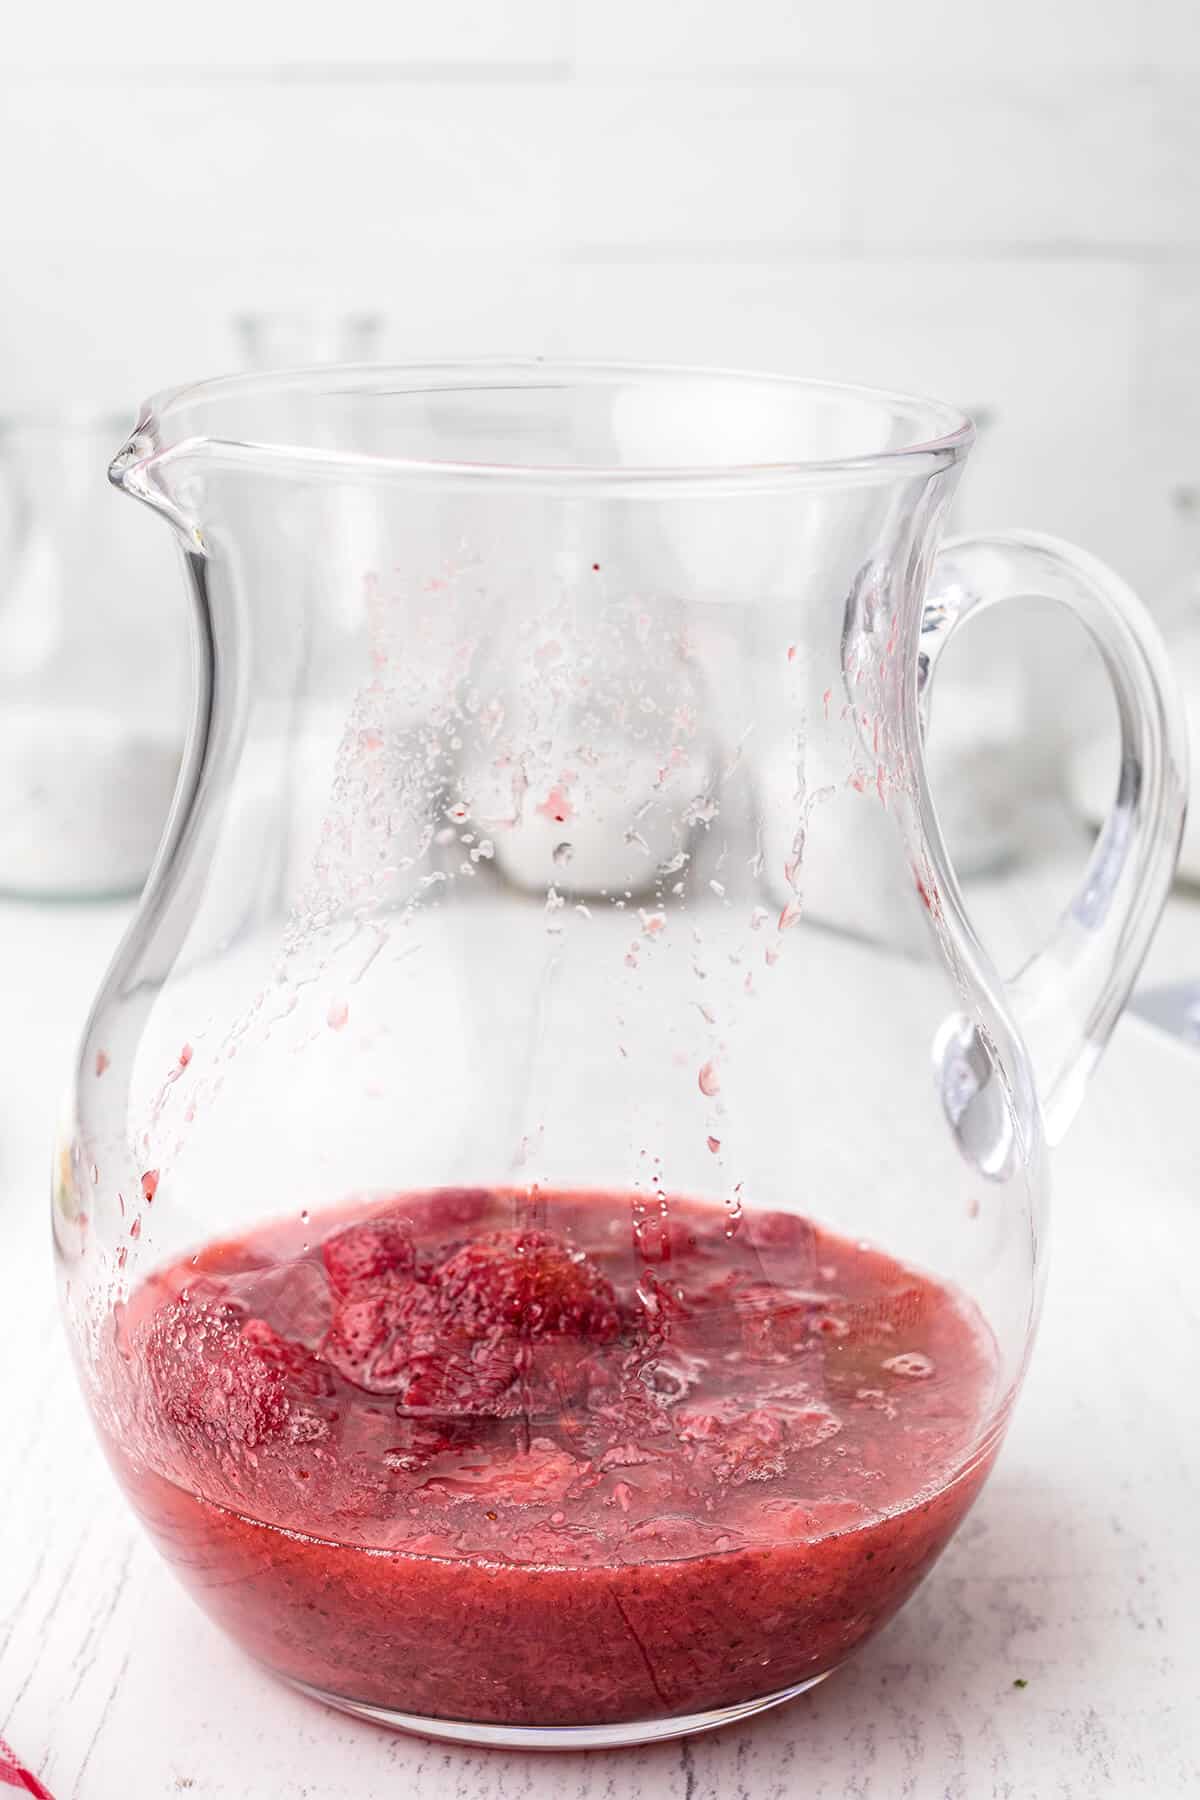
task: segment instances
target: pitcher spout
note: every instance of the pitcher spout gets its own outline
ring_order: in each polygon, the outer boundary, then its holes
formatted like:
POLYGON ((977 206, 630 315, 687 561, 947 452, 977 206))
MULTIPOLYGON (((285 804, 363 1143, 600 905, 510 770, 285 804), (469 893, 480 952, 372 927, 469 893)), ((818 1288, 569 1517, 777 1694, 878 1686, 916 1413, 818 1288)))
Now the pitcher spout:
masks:
POLYGON ((204 538, 200 525, 189 513, 169 480, 165 465, 169 450, 161 442, 153 410, 143 409, 135 427, 109 464, 108 477, 113 486, 162 514, 174 528, 191 554, 205 554, 204 538))

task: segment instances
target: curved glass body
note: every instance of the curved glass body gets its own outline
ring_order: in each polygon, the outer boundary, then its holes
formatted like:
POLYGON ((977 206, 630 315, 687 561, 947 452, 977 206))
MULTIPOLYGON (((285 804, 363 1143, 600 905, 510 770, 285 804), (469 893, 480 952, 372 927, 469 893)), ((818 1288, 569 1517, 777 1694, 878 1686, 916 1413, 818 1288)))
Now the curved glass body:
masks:
POLYGON ((1154 638, 1116 579, 1045 539, 958 544, 930 576, 970 426, 943 408, 884 395, 747 377, 499 364, 463 368, 330 370, 211 383, 155 402, 113 465, 113 480, 166 515, 184 544, 196 622, 197 714, 182 790, 141 910, 89 1020, 60 1149, 54 1220, 67 1317, 90 1407, 120 1479, 179 1575, 247 1650, 296 1684, 384 1721, 479 1741, 606 1743, 694 1730, 791 1695, 829 1671, 902 1602, 954 1530, 992 1463, 1025 1364, 1040 1300, 1046 1134, 1061 1128, 1133 978, 1169 881, 1182 807, 1178 739, 1154 638), (965 922, 922 769, 922 710, 931 664, 955 617, 1031 579, 1081 612, 1116 671, 1127 733, 1121 792, 1078 907, 1045 954, 1007 991, 965 922))

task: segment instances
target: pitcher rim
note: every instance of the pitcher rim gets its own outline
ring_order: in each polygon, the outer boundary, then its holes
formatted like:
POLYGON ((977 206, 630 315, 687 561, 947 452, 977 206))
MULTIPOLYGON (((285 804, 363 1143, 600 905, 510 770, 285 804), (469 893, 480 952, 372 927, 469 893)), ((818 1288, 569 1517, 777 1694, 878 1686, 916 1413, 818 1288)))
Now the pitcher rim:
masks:
POLYGON ((445 482, 554 489, 701 490, 755 488, 880 478, 884 474, 931 472, 962 460, 975 440, 975 427, 969 416, 949 403, 903 390, 771 371, 642 361, 583 360, 549 357, 471 357, 388 363, 340 363, 220 376, 159 390, 143 403, 133 432, 109 466, 110 479, 121 487, 133 473, 185 455, 211 455, 221 459, 408 476, 445 482), (173 439, 163 429, 182 407, 246 395, 323 390, 331 399, 366 390, 393 380, 413 380, 412 392, 495 390, 506 375, 514 387, 534 389, 542 382, 581 388, 617 379, 641 384, 700 382, 727 389, 741 387, 810 393, 926 414, 935 430, 890 447, 834 456, 639 464, 475 460, 389 454, 192 432, 173 439))

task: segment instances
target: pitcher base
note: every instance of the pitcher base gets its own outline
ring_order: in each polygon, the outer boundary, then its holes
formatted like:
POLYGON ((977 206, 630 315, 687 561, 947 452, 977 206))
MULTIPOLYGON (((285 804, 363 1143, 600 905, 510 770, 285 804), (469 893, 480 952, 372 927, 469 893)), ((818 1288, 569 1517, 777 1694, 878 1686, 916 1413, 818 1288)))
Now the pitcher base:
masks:
POLYGON ((507 1726, 408 1714, 334 1694, 294 1679, 284 1678, 293 1689, 333 1708, 393 1730, 475 1747, 521 1750, 581 1750, 630 1747, 712 1731, 749 1718, 791 1700, 819 1685, 834 1670, 827 1670, 797 1684, 745 1703, 684 1716, 593 1725, 540 1727, 525 1725, 507 1726))

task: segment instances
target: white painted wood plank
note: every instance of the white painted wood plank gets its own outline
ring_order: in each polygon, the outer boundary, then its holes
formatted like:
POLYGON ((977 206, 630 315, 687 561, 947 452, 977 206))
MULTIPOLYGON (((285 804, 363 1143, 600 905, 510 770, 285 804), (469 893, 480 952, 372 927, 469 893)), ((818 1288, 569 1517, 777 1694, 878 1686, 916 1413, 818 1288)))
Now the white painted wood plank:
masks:
POLYGON ((576 88, 571 95, 569 129, 561 144, 565 181, 564 247, 576 251, 599 245, 676 247, 703 245, 752 247, 760 253, 777 247, 826 246, 842 241, 849 229, 847 198, 851 176, 853 100, 849 92, 813 84, 779 85, 754 82, 664 85, 636 80, 576 88))
POLYGON ((1150 8, 1136 0, 1059 0, 1050 8, 1035 0, 1011 0, 1003 7, 952 0, 920 0, 919 4, 898 7, 893 0, 840 0, 838 6, 793 0, 676 0, 673 5, 647 6, 636 0, 613 0, 599 8, 589 0, 576 0, 575 44, 578 67, 596 72, 638 66, 718 75, 726 71, 837 73, 886 81, 916 76, 1020 79, 1033 69, 1070 73, 1123 72, 1145 60, 1153 45, 1159 47, 1168 67, 1188 0, 1157 0, 1150 8), (1146 13, 1163 15, 1152 30, 1146 13))
POLYGON ((282 259, 309 245, 335 263, 388 254, 392 281, 401 295, 421 280, 431 258, 453 249, 509 256, 536 246, 566 250, 596 244, 830 246, 846 235, 852 101, 848 93, 806 85, 663 88, 637 81, 596 88, 533 80, 477 83, 325 81, 305 72, 286 82, 189 77, 166 83, 47 74, 0 84, 0 162, 35 169, 37 178, 11 184, 1 230, 5 245, 123 252, 156 258, 183 255, 282 259))
POLYGON ((561 65, 568 54, 571 35, 569 0, 508 0, 501 7, 488 0, 397 0, 386 8, 371 0, 343 0, 335 9, 305 0, 282 11, 266 6, 247 6, 236 0, 208 0, 201 10, 157 5, 154 0, 123 0, 121 5, 99 9, 82 0, 50 0, 50 4, 26 10, 5 49, 8 66, 76 67, 95 74, 141 68, 149 79, 164 73, 262 68, 340 70, 368 76, 381 69, 420 72, 447 65, 468 71, 561 65))
POLYGON ((189 251, 202 261, 208 245, 220 245, 223 257, 285 258, 299 246, 313 246, 333 263, 386 248, 397 291, 419 280, 430 257, 450 248, 506 252, 559 239, 561 180, 554 149, 561 137, 566 91, 554 83, 525 80, 502 84, 327 82, 306 75, 289 82, 189 79, 168 83, 45 75, 0 87, 0 163, 36 171, 36 179, 9 182, 2 230, 5 246, 70 246, 82 277, 89 247, 127 255, 125 302, 136 310, 159 303, 153 280, 156 258, 189 251))
POLYGON ((1195 156, 1195 140, 1154 85, 1130 81, 1079 85, 1066 98, 1062 83, 1040 73, 1010 90, 965 87, 956 89, 923 80, 876 94, 864 92, 856 120, 857 186, 853 201, 863 244, 873 247, 1050 248, 1152 249, 1193 243, 1197 227, 1186 206, 1195 156))

